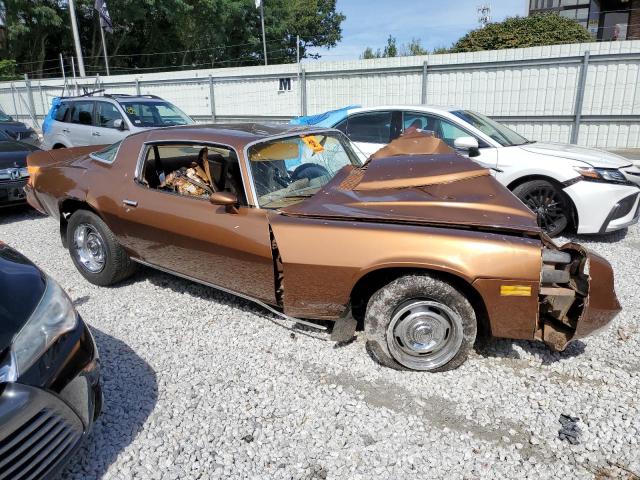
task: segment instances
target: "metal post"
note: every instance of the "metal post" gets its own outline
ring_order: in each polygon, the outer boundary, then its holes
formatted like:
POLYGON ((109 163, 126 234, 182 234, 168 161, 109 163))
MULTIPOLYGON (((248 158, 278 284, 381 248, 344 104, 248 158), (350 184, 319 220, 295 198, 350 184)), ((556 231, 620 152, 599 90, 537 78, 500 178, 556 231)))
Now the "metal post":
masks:
POLYGON ((11 98, 13 101, 13 111, 15 112, 16 116, 16 120, 18 120, 18 105, 16 102, 16 96, 14 90, 13 82, 11 82, 11 98))
POLYGON ((264 65, 268 65, 267 55, 266 38, 265 30, 264 15, 264 0, 261 0, 260 3, 261 22, 262 30, 263 43, 264 57, 264 65))
POLYGON ((422 87, 421 104, 426 105, 427 101, 427 88, 428 66, 428 62, 426 59, 423 63, 422 78, 422 87))
POLYGON ((47 107, 45 103, 43 91, 41 82, 39 82, 38 86, 41 103, 43 112, 47 112, 47 107))
POLYGON ((214 91, 214 84, 213 79, 211 75, 209 75, 209 82, 210 100, 210 104, 211 122, 214 123, 216 122, 215 98, 214 91))
POLYGON ((61 52, 59 55, 63 81, 66 85, 66 75, 65 70, 63 57, 61 52))
POLYGON ((136 78, 135 81, 136 95, 139 96, 141 95, 140 82, 138 78, 136 78))
POLYGON ((74 0, 68 0, 69 10, 74 41, 75 48, 78 61, 79 73, 81 77, 86 77, 83 58, 79 36, 78 31, 77 21, 75 11, 75 7, 74 0))
POLYGON ((103 29, 101 25, 100 27, 101 37, 102 41, 104 57, 105 64, 107 76, 110 76, 110 73, 108 59, 107 51, 106 42, 104 31, 104 27, 103 29))
POLYGON ((297 34, 296 39, 296 45, 297 71, 297 82, 299 87, 300 95, 300 106, 299 115, 302 116, 303 103, 302 94, 302 89, 300 88, 301 82, 301 75, 300 52, 300 44, 299 37, 297 34))
POLYGON ((74 80, 76 79, 76 73, 74 57, 72 55, 71 59, 72 73, 74 80))
POLYGON ((301 106, 302 116, 307 116, 307 112, 306 77, 306 72, 304 68, 302 68, 301 71, 300 90, 301 88, 301 106))
POLYGON ((29 79, 27 74, 24 74, 25 86, 26 86, 28 103, 31 117, 33 122, 33 127, 39 128, 39 124, 36 113, 35 109, 35 105, 32 88, 31 87, 31 83, 29 79))
POLYGON ((584 54, 583 60, 580 73, 578 80, 575 105, 575 118, 571 136, 571 144, 577 144, 578 140, 581 121, 584 98, 584 94, 589 63, 590 52, 588 49, 584 54))

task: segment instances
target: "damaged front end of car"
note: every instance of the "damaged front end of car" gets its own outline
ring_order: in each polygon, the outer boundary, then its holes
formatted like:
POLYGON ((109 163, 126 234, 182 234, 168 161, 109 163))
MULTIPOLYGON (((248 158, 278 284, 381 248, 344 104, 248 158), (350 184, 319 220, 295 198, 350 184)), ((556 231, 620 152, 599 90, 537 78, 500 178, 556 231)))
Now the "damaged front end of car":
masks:
POLYGON ((540 296, 539 320, 535 338, 545 342, 553 351, 563 351, 572 340, 579 339, 603 329, 622 310, 615 293, 613 271, 609 263, 603 258, 580 245, 573 243, 568 243, 559 248, 548 238, 544 237, 543 242, 540 296))

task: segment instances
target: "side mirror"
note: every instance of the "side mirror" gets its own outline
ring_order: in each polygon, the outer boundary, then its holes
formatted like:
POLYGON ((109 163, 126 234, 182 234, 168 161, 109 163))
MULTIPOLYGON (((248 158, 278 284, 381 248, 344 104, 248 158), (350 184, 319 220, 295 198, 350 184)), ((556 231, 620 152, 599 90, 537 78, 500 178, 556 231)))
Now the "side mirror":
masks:
POLYGON ((480 155, 479 144, 476 138, 468 136, 470 137, 459 137, 454 140, 454 145, 455 149, 469 152, 468 153, 469 157, 476 157, 480 155))
POLYGON ((113 127, 121 131, 127 130, 127 126, 125 122, 121 119, 115 119, 113 123, 113 127))
POLYGON ((211 204, 218 206, 226 206, 228 211, 237 212, 236 206, 238 202, 237 196, 232 193, 224 191, 215 192, 209 196, 209 200, 211 204))
POLYGON ((456 149, 463 150, 467 151, 473 149, 478 149, 479 145, 477 139, 470 137, 462 137, 456 138, 454 142, 454 146, 456 149))

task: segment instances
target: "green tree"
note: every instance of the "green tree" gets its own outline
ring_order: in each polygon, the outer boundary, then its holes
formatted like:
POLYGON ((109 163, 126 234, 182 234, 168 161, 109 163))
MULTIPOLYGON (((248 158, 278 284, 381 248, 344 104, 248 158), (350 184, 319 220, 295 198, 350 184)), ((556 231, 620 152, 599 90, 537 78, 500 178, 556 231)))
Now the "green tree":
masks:
MULTIPOLYGON (((114 33, 106 35, 112 73, 221 66, 255 65, 264 63, 259 11, 252 0, 106 0, 114 26, 114 33)), ((7 7, 8 57, 17 61, 18 73, 28 72, 32 76, 60 75, 58 54, 68 57, 75 56, 67 0, 4 0, 7 7)), ((266 35, 269 63, 284 63, 296 61, 296 34, 300 37, 301 57, 316 58, 320 55, 310 53, 309 49, 315 47, 334 47, 341 40, 341 25, 345 18, 336 8, 336 0, 264 0, 266 35)), ((93 7, 95 0, 76 0, 76 11, 87 74, 105 73, 98 17, 93 7)))
POLYGON ((409 43, 401 45, 399 48, 397 45, 397 39, 390 35, 387 39, 387 44, 382 51, 378 49, 374 52, 371 47, 367 47, 360 56, 361 59, 384 58, 400 56, 406 56, 425 55, 429 52, 422 47, 420 39, 413 38, 409 43))
POLYGON ((584 27, 572 20, 562 17, 554 12, 526 17, 515 17, 509 18, 502 22, 489 24, 485 27, 470 32, 455 43, 450 50, 451 53, 516 48, 572 43, 589 42, 594 39, 584 27))

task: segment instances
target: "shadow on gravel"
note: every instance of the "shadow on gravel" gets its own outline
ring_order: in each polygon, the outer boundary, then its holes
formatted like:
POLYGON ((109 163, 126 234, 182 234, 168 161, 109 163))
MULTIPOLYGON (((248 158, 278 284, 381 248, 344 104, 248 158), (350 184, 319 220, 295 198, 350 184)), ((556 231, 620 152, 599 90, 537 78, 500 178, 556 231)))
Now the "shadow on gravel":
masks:
POLYGON ((573 234, 567 237, 563 237, 555 240, 562 240, 557 243, 572 242, 578 243, 583 242, 606 243, 616 243, 624 240, 627 236, 629 229, 625 228, 620 230, 604 234, 587 234, 579 235, 573 234))
POLYGON ((476 346, 476 351, 481 357, 490 358, 521 359, 520 352, 514 347, 518 346, 523 350, 531 354, 541 361, 543 365, 550 365, 556 362, 582 355, 586 349, 586 344, 579 340, 571 342, 563 352, 552 352, 544 343, 539 342, 520 340, 494 339, 489 339, 484 341, 476 346))
MULTIPOLYGON (((156 286, 170 289, 177 294, 187 294, 204 300, 211 301, 242 310, 260 317, 285 330, 319 340, 327 340, 308 333, 320 334, 324 333, 300 324, 295 324, 278 317, 256 303, 211 287, 148 267, 139 265, 137 274, 123 282, 119 283, 116 287, 125 286, 143 280, 147 280, 156 286)), ((328 326, 329 322, 318 321, 317 323, 328 326)))
POLYGON ((154 408, 158 397, 158 389, 155 371, 127 345, 121 341, 94 328, 91 328, 99 350, 104 401, 103 410, 88 438, 59 477, 59 480, 101 478, 123 450, 133 441, 154 408))
POLYGON ((18 222, 44 218, 46 216, 27 205, 21 205, 17 206, 0 208, 0 225, 6 225, 18 222))

